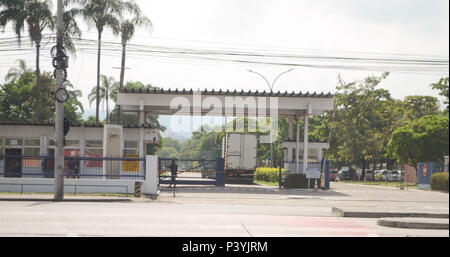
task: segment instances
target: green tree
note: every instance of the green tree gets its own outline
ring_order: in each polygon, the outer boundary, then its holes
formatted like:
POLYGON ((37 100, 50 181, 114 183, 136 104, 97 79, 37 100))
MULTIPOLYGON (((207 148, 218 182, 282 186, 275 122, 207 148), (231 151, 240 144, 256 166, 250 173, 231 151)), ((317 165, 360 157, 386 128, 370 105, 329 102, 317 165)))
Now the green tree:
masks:
MULTIPOLYGON (((37 100, 33 91, 36 84, 36 73, 26 68, 26 64, 21 61, 19 69, 9 69, 12 73, 7 75, 9 78, 8 82, 0 86, 0 120, 10 122, 32 122, 33 110, 37 100)), ((39 102, 41 102, 40 115, 41 117, 40 122, 54 122, 55 104, 54 95, 51 89, 56 83, 51 73, 44 71, 41 75, 41 89, 39 102)), ((65 109, 65 116, 73 123, 82 123, 81 114, 84 108, 78 99, 81 97, 81 90, 73 90, 73 86, 69 81, 64 84, 68 90, 70 96, 68 100, 64 105, 65 109)))
POLYGON ((140 14, 140 9, 137 5, 135 10, 136 14, 132 19, 121 19, 117 33, 118 32, 121 38, 122 50, 121 68, 120 77, 120 89, 122 89, 124 84, 125 63, 126 61, 126 49, 127 43, 131 40, 134 35, 137 28, 140 27, 146 27, 152 30, 152 23, 147 17, 140 14))
POLYGON ((7 82, 11 82, 16 80, 20 78, 23 74, 27 73, 31 73, 33 72, 32 69, 27 66, 25 60, 21 59, 17 60, 19 67, 11 67, 5 77, 5 81, 7 82))
MULTIPOLYGON (((33 120, 36 121, 42 120, 44 118, 40 115, 41 111, 41 81, 40 58, 40 49, 44 31, 48 29, 54 31, 57 17, 52 14, 52 1, 48 0, 0 0, 0 27, 5 28, 8 24, 12 24, 13 29, 17 36, 19 45, 21 44, 22 32, 26 29, 31 40, 34 44, 36 51, 35 71, 36 75, 35 87, 33 87, 33 92, 36 98, 34 109, 33 120)), ((64 13, 64 23, 65 27, 64 40, 64 44, 66 48, 74 54, 75 49, 71 39, 74 36, 81 36, 81 32, 74 18, 73 19, 74 10, 69 10, 64 13)))
POLYGON ((397 159, 400 164, 407 164, 415 168, 416 168, 419 162, 432 162, 443 161, 443 157, 449 154, 449 120, 448 116, 429 115, 415 120, 408 124, 397 129, 393 134, 387 146, 388 154, 397 159))
POLYGON ((34 110, 35 114, 33 117, 35 121, 40 120, 40 100, 41 84, 40 82, 41 74, 39 62, 40 56, 40 48, 44 30, 49 27, 53 29, 54 25, 53 17, 51 9, 52 5, 50 0, 0 0, 0 7, 2 10, 0 13, 0 27, 5 28, 9 22, 11 23, 17 36, 19 45, 21 43, 22 33, 25 28, 27 28, 28 33, 36 48, 36 85, 35 89, 36 105, 34 110))
POLYGON ((447 78, 441 78, 439 82, 437 83, 432 84, 431 87, 436 90, 438 90, 441 92, 438 94, 446 98, 443 103, 447 105, 445 109, 444 113, 449 114, 449 77, 445 77, 447 78))
POLYGON ((180 158, 181 156, 181 155, 174 147, 164 146, 160 149, 159 149, 157 153, 160 158, 180 158))
POLYGON ((439 114, 439 102, 437 98, 430 96, 406 96, 404 102, 405 113, 405 117, 410 121, 428 115, 435 115, 439 114))
POLYGON ((93 87, 89 95, 88 96, 89 103, 91 104, 99 98, 100 102, 104 102, 106 106, 106 122, 110 122, 109 115, 109 107, 110 99, 113 98, 114 103, 116 100, 117 95, 118 85, 113 77, 108 77, 104 75, 101 75, 101 85, 98 91, 98 87, 93 87))
POLYGON ((98 33, 97 66, 96 102, 96 121, 98 124, 99 118, 100 92, 100 84, 101 70, 100 66, 101 54, 101 48, 102 34, 105 28, 111 28, 116 35, 118 32, 120 22, 119 21, 123 14, 127 13, 135 13, 138 9, 134 1, 110 0, 71 0, 72 4, 81 8, 75 9, 77 14, 82 16, 87 24, 96 28, 98 33))
MULTIPOLYGON (((360 164, 363 169, 363 177, 365 172, 365 168, 369 160, 373 160, 379 158, 385 154, 386 137, 389 138, 390 119, 389 106, 393 101, 387 90, 377 88, 381 81, 387 77, 390 73, 384 73, 380 76, 369 76, 362 81, 358 81, 347 83, 339 77, 337 88, 338 92, 335 97, 336 105, 336 109, 333 122, 330 124, 333 128, 331 144, 330 148, 328 152, 328 157, 342 164, 360 164)), ((325 128, 324 132, 328 131, 325 128)))
MULTIPOLYGON (((134 35, 137 28, 140 27, 148 27, 151 31, 152 27, 152 22, 145 16, 141 15, 139 7, 137 7, 136 12, 137 14, 131 19, 122 19, 119 26, 118 31, 120 35, 121 39, 122 49, 121 70, 120 75, 120 90, 122 90, 124 83, 125 68, 126 56, 126 50, 127 44, 131 39, 134 35)), ((117 114, 119 120, 121 115, 120 110, 120 106, 118 106, 118 110, 117 114)))

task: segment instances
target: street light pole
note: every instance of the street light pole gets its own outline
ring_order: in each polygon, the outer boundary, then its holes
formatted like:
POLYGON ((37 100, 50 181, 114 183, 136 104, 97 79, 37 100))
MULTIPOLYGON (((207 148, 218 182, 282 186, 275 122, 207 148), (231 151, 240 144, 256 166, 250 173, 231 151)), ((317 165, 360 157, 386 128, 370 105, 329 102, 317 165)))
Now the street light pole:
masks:
MULTIPOLYGON (((62 201, 64 197, 64 133, 63 128, 64 108, 64 104, 56 99, 55 135, 56 141, 55 164, 54 187, 54 201, 62 201)), ((63 0, 57 0, 57 49, 61 48, 63 44, 63 0)), ((57 69, 56 67, 56 90, 64 88, 63 84, 64 80, 63 73, 63 69, 61 68, 61 64, 60 62, 57 69)))
MULTIPOLYGON (((283 72, 277 76, 271 84, 269 82, 264 76, 259 73, 249 69, 247 71, 254 73, 262 77, 266 82, 271 92, 272 92, 274 87, 275 83, 278 79, 280 77, 284 74, 292 71, 295 68, 292 68, 288 70, 284 72, 283 72)), ((271 166, 273 167, 273 146, 272 137, 272 133, 270 133, 270 148, 271 162, 272 162, 271 166)))

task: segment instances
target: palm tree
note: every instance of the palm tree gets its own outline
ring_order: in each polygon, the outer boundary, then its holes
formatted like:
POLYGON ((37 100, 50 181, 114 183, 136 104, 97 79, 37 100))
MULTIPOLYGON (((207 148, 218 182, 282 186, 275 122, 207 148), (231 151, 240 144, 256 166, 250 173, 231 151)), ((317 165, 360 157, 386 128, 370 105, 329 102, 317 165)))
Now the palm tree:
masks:
POLYGON ((82 104, 78 99, 82 97, 82 91, 80 90, 73 90, 74 86, 71 82, 67 81, 65 81, 64 84, 64 86, 67 90, 69 94, 69 99, 71 99, 75 105, 76 106, 80 109, 81 113, 84 113, 84 109, 82 104))
MULTIPOLYGON (((126 51, 126 47, 129 40, 134 36, 136 28, 141 27, 146 27, 152 30, 152 24, 150 20, 146 16, 137 15, 131 19, 125 19, 121 20, 120 25, 118 31, 121 37, 122 49, 121 71, 120 76, 120 90, 124 89, 123 88, 124 78, 125 67, 126 51)), ((118 119, 116 120, 120 120, 120 106, 118 106, 118 113, 117 111, 118 119)), ((136 12, 140 13, 139 6, 136 12)))
MULTIPOLYGON (((17 36, 19 45, 21 45, 22 33, 26 28, 30 37, 36 48, 36 87, 35 92, 36 102, 34 110, 33 120, 40 120, 40 102, 41 82, 40 59, 40 48, 44 30, 46 29, 55 30, 56 16, 52 15, 52 0, 0 0, 0 27, 5 28, 9 22, 11 23, 17 36)), ((73 18, 73 10, 69 10, 64 13, 64 17, 65 31, 64 35, 65 39, 64 43, 70 52, 74 53, 75 49, 71 40, 71 36, 81 36, 81 32, 78 27, 76 22, 73 18)))
MULTIPOLYGON (((108 77, 104 75, 101 75, 101 85, 98 91, 99 93, 98 95, 100 99, 100 101, 105 103, 106 105, 106 120, 108 123, 109 119, 109 101, 112 97, 114 101, 115 92, 118 90, 118 83, 116 82, 115 81, 113 77, 108 77)), ((88 97, 90 105, 91 104, 95 101, 97 100, 97 87, 93 87, 88 97)))
POLYGON ((73 3, 82 7, 76 11, 81 14, 85 21, 91 26, 95 26, 98 33, 98 42, 97 65, 97 75, 96 98, 96 121, 98 124, 99 115, 100 93, 100 66, 102 33, 105 28, 111 28, 117 35, 120 22, 119 20, 125 12, 134 13, 138 10, 137 6, 134 1, 112 0, 72 0, 73 3))
POLYGON ((25 60, 21 59, 17 60, 17 61, 19 64, 19 66, 10 68, 8 72, 5 77, 5 81, 8 82, 6 83, 15 81, 18 79, 24 74, 28 72, 33 72, 26 64, 25 60))
POLYGON ((27 27, 28 33, 32 41, 35 45, 36 51, 36 102, 34 120, 39 120, 40 102, 40 69, 39 65, 40 49, 40 45, 43 35, 43 31, 47 28, 54 29, 54 22, 51 9, 52 9, 52 4, 51 0, 0 0, 0 7, 2 7, 2 11, 0 13, 0 27, 5 28, 8 23, 11 22, 18 39, 18 43, 21 44, 22 33, 26 26, 27 27))

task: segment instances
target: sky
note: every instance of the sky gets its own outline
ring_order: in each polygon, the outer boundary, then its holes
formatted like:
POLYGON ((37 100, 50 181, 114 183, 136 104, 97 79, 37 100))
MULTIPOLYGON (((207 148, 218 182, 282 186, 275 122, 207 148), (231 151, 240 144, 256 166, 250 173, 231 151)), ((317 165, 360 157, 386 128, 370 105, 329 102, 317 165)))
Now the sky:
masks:
MULTIPOLYGON (((449 0, 314 0, 138 0, 141 10, 153 22, 153 30, 140 29, 130 43, 148 45, 154 44, 181 47, 220 47, 230 49, 262 49, 275 53, 282 51, 309 53, 339 53, 360 52, 405 54, 419 56, 439 56, 448 59, 449 51, 449 0)), ((251 69, 263 75, 271 82, 281 73, 288 70, 290 66, 205 62, 175 59, 129 56, 127 60, 125 80, 139 81, 163 88, 267 90, 267 83, 259 76, 246 70, 251 69)), ((280 77, 274 87, 275 91, 335 92, 338 74, 347 82, 362 79, 370 75, 380 75, 382 71, 363 71, 297 67, 292 71, 280 77)), ((448 70, 441 73, 425 74, 413 72, 405 73, 392 72, 379 86, 391 92, 393 97, 401 99, 409 95, 425 95, 438 96, 438 92, 431 89, 429 85, 448 75, 448 70)), ((68 79, 83 92, 82 102, 86 111, 84 117, 95 114, 95 104, 89 106, 87 95, 96 82, 96 53, 78 53, 76 57, 71 57, 68 79)), ((102 74, 119 79, 120 69, 120 55, 112 56, 102 56, 102 74)), ((33 66, 34 51, 26 54, 0 57, 0 81, 17 58, 26 59, 29 66, 33 66)), ((82 25, 83 38, 97 39, 95 29, 82 25)), ((43 52, 42 70, 52 71, 49 53, 43 52)), ((121 42, 107 29, 103 36, 105 41, 121 42)), ((13 35, 7 30, 0 38, 13 35)))

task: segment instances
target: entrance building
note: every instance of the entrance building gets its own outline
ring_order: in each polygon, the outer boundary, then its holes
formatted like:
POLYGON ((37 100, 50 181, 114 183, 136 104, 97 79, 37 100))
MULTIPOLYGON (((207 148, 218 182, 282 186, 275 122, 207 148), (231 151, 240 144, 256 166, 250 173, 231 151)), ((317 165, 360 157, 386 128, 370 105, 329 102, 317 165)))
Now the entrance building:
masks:
MULTIPOLYGON (((290 171, 294 173, 303 173, 308 167, 308 162, 313 158, 315 162, 320 162, 322 158, 322 150, 329 147, 329 142, 309 142, 308 136, 309 118, 314 115, 320 115, 326 111, 334 110, 334 96, 329 93, 313 93, 263 92, 219 90, 188 90, 184 89, 166 90, 156 89, 132 90, 123 89, 117 96, 117 104, 121 106, 121 110, 125 113, 133 113, 138 116, 141 125, 146 115, 175 115, 197 117, 224 117, 224 120, 241 117, 256 118, 286 118, 289 124, 289 137, 284 140, 281 145, 285 152, 285 162, 291 162, 296 164, 290 166, 290 171), (294 129, 294 121, 304 119, 304 130, 303 139, 301 139, 299 121, 294 129)), ((271 130, 271 134, 278 132, 271 130)))

